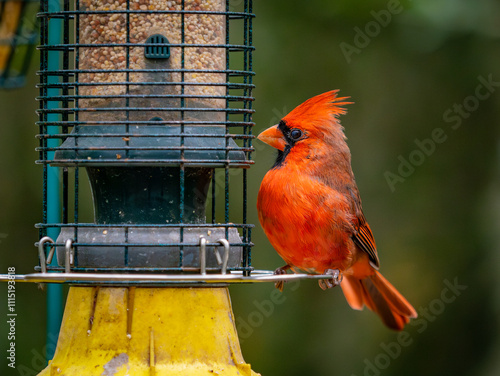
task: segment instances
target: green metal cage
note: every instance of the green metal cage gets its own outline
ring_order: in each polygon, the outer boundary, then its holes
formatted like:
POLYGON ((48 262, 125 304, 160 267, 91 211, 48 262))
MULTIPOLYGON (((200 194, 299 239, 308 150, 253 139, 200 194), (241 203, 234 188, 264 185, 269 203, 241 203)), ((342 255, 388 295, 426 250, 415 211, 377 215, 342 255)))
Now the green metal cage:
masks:
POLYGON ((142 0, 95 1, 91 0, 63 1, 61 9, 50 8, 48 0, 42 0, 39 16, 41 24, 39 86, 39 163, 43 165, 43 218, 39 225, 41 244, 41 271, 80 273, 161 273, 240 272, 247 277, 251 272, 251 232, 253 225, 247 223, 247 169, 252 162, 252 76, 252 3, 248 0, 235 4, 228 0, 201 1, 193 0, 172 1, 142 0), (94 222, 82 222, 80 218, 82 175, 87 175, 92 189, 94 222), (236 183, 239 209, 229 208, 235 179, 242 180, 236 183), (222 185, 215 177, 223 175, 222 185))

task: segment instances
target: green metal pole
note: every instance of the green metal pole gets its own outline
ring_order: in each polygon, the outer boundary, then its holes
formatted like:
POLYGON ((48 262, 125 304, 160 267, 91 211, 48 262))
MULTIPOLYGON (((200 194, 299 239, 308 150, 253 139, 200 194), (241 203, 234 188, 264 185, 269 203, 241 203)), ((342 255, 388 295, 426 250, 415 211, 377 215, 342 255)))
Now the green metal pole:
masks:
MULTIPOLYGON (((46 359, 48 360, 53 358, 62 319, 63 307, 63 294, 62 285, 58 284, 47 284, 47 318, 46 359)), ((60 172, 58 167, 48 166, 47 183, 47 223, 61 223, 60 197, 60 172)), ((48 45, 61 44, 61 35, 63 23, 61 19, 53 19, 49 20, 48 28, 49 32, 48 37, 48 45)), ((47 69, 51 71, 55 71, 60 69, 60 53, 57 51, 48 51, 48 64, 47 69)), ((59 0, 48 0, 49 11, 59 11, 61 8, 59 0)), ((59 232, 59 228, 48 228, 47 235, 53 239, 57 239, 59 232)), ((61 120, 59 114, 48 114, 47 118, 48 122, 61 120)), ((48 97, 60 95, 57 88, 48 88, 48 97)), ((58 147, 58 139, 49 139, 47 143, 47 147, 58 147)), ((58 126, 51 126, 47 128, 49 134, 53 134, 58 133, 58 126)), ((48 83, 55 83, 59 82, 59 76, 48 76, 48 83)), ((56 108, 59 106, 57 101, 48 101, 47 108, 56 108)), ((55 152, 48 152, 47 158, 52 160, 55 152)), ((55 256, 52 261, 52 265, 57 266, 57 261, 55 256)))

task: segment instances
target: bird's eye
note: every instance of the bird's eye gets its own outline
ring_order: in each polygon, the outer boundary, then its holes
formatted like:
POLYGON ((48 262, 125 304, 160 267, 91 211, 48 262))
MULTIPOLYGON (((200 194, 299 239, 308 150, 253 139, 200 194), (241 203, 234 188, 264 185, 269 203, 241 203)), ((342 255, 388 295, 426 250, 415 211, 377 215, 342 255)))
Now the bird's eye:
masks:
POLYGON ((290 132, 290 138, 295 141, 296 140, 298 140, 303 134, 301 130, 297 129, 292 129, 290 132))

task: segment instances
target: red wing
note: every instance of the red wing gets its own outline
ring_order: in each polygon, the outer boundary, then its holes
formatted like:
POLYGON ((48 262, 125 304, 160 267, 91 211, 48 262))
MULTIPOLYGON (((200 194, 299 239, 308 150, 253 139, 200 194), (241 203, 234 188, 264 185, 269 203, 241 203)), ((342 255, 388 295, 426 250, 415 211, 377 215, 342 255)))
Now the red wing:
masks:
POLYGON ((377 268, 380 266, 377 252, 374 237, 370 228, 363 216, 360 220, 360 225, 356 232, 352 237, 354 241, 359 248, 368 254, 370 260, 373 266, 377 268))
MULTIPOLYGON (((354 214, 358 220, 358 224, 356 227, 357 232, 354 233, 352 237, 356 245, 368 255, 371 263, 377 270, 380 266, 373 234, 364 216, 361 205, 361 201, 358 188, 354 185, 348 188, 348 190, 351 196, 354 214)), ((354 176, 352 176, 353 180, 354 176)))

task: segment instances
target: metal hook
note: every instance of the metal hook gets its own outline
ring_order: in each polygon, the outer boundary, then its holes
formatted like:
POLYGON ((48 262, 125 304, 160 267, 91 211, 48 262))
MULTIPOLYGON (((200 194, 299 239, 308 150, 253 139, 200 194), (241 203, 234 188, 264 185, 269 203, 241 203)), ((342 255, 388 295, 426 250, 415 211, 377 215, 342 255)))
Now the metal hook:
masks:
MULTIPOLYGON (((218 265, 222 265, 221 270, 222 275, 227 273, 227 265, 228 263, 230 246, 228 240, 224 239, 219 239, 217 242, 221 244, 224 248, 224 254, 222 260, 219 252, 217 248, 214 248, 214 252, 218 265)), ((200 265, 201 275, 206 275, 206 245, 207 241, 205 237, 200 235, 200 265)))
POLYGON ((206 275, 206 246, 207 240, 202 236, 200 236, 200 271, 201 275, 206 275))
POLYGON ((73 263, 73 254, 72 249, 73 251, 73 240, 71 239, 67 239, 65 243, 65 273, 70 273, 70 268, 73 263))
POLYGON ((47 264, 51 264, 52 260, 55 250, 54 243, 53 239, 47 236, 44 236, 39 242, 38 248, 39 252, 39 256, 41 267, 42 273, 47 273, 47 264), (52 245, 47 258, 45 256, 45 252, 44 248, 45 244, 49 242, 53 244, 52 245))
MULTIPOLYGON (((229 256, 230 245, 227 239, 219 239, 218 242, 219 243, 224 247, 224 256, 223 256, 221 272, 222 274, 226 274, 227 272, 227 267, 229 256)), ((216 254, 218 255, 218 263, 221 264, 220 260, 220 256, 218 250, 216 250, 216 254)))

